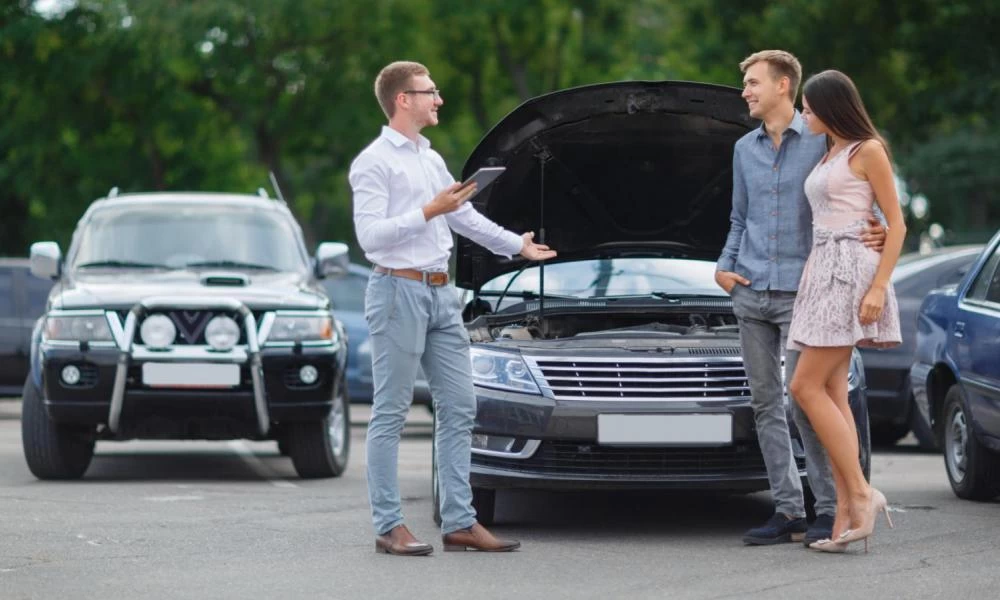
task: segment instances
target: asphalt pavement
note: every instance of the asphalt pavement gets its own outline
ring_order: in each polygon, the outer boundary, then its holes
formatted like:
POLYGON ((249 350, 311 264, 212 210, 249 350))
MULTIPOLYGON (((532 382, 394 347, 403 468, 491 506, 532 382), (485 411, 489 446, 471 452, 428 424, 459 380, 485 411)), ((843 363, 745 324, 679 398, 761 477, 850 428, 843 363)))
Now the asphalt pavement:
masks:
POLYGON ((99 443, 96 458, 82 482, 35 481, 23 462, 17 402, 0 401, 0 599, 215 598, 546 598, 995 598, 1000 585, 1000 502, 977 503, 958 500, 948 487, 941 456, 919 452, 911 440, 874 454, 872 479, 888 496, 896 529, 879 528, 870 552, 833 555, 810 552, 798 544, 746 548, 739 539, 744 529, 764 521, 772 512, 768 493, 729 496, 697 494, 500 492, 497 532, 522 540, 523 550, 512 554, 444 553, 430 513, 430 417, 424 408, 413 408, 400 451, 400 480, 405 514, 414 533, 437 547, 426 559, 375 555, 366 493, 364 439, 367 409, 354 406, 351 466, 340 479, 302 481, 271 442, 155 442, 99 443))

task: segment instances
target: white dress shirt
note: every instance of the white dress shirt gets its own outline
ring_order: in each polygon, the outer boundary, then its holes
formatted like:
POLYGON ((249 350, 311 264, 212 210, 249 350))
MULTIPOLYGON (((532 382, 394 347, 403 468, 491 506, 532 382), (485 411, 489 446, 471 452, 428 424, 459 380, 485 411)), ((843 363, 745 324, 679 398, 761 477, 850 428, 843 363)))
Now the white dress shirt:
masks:
POLYGON ((351 165, 349 179, 353 193, 353 209, 356 234, 367 259, 375 265, 397 269, 407 268, 446 272, 453 242, 450 229, 470 239, 495 253, 509 258, 521 251, 523 244, 521 236, 502 228, 479 213, 467 202, 451 213, 425 220, 422 209, 442 190, 455 182, 441 156, 430 148, 430 142, 421 135, 417 144, 394 129, 384 125, 380 136, 361 152, 351 165))

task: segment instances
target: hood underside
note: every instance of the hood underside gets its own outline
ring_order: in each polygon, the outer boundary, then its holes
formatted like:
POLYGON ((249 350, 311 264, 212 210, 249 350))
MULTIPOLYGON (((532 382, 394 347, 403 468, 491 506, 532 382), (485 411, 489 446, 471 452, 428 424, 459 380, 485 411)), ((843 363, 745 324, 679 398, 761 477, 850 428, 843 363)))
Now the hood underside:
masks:
MULTIPOLYGON (((472 200, 478 211, 503 227, 519 233, 533 231, 560 254, 556 260, 569 260, 629 253, 717 259, 730 225, 733 144, 755 125, 737 88, 684 82, 620 82, 570 89, 528 100, 499 122, 481 141, 463 168, 463 180, 482 166, 505 166, 507 171, 472 200)), ((491 279, 525 265, 523 258, 504 259, 465 238, 458 238, 457 285, 475 290, 491 279)))

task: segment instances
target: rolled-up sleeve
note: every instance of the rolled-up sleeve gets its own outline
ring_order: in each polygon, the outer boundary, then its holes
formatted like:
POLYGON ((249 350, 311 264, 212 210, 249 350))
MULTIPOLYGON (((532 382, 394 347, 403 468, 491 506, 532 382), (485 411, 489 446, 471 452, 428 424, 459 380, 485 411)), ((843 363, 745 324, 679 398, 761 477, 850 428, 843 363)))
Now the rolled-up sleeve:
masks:
POLYGON ((746 223, 748 203, 748 193, 739 155, 738 147, 734 150, 733 161, 732 207, 730 220, 731 224, 727 239, 717 264, 717 270, 734 272, 743 234, 746 228, 746 223))
POLYGON ((427 225, 422 209, 418 208, 393 217, 388 217, 389 187, 389 175, 388 168, 376 158, 370 155, 363 154, 352 163, 349 173, 349 181, 352 189, 354 222, 357 237, 361 248, 367 253, 373 252, 396 245, 424 231, 427 225))

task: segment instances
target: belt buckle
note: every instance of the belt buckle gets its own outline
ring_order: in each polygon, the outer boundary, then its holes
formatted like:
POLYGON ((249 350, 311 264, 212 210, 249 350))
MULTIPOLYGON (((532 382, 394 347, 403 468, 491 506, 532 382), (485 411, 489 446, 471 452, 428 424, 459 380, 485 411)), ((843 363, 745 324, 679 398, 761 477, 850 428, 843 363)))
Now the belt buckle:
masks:
POLYGON ((430 281, 430 277, 431 273, 426 271, 421 271, 420 270, 422 283, 425 285, 431 285, 430 281))

